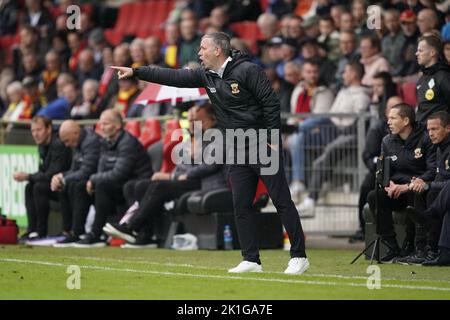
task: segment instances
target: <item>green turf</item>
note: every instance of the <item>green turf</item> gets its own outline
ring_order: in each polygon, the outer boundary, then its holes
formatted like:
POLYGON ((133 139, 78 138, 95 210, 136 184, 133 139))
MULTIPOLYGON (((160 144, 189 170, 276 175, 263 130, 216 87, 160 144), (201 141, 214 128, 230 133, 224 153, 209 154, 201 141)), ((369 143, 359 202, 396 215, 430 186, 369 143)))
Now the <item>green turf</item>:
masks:
POLYGON ((381 265, 381 290, 370 290, 366 287, 368 262, 361 258, 354 266, 349 264, 358 251, 345 250, 308 250, 311 268, 303 276, 289 276, 282 273, 288 261, 288 253, 281 250, 266 250, 261 252, 264 274, 229 275, 225 270, 237 264, 241 260, 239 251, 175 251, 159 249, 145 249, 140 250, 113 248, 91 249, 65 249, 18 246, 0 246, 0 299, 202 299, 414 299, 450 299, 450 268, 428 268, 419 266, 381 265), (66 285, 67 279, 70 275, 66 272, 69 265, 79 265, 81 272, 81 290, 69 290, 66 285))

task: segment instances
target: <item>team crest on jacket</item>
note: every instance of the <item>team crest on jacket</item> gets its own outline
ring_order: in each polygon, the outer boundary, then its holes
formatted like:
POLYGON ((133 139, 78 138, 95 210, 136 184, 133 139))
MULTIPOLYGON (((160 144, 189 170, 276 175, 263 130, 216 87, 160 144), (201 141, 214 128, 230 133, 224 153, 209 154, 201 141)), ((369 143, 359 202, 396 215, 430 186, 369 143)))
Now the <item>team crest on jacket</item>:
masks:
POLYGON ((418 159, 422 157, 423 155, 421 149, 422 148, 418 148, 414 150, 415 158, 418 159))
POLYGON ((234 94, 236 94, 240 92, 239 88, 238 83, 233 83, 229 86, 231 86, 231 92, 234 94))

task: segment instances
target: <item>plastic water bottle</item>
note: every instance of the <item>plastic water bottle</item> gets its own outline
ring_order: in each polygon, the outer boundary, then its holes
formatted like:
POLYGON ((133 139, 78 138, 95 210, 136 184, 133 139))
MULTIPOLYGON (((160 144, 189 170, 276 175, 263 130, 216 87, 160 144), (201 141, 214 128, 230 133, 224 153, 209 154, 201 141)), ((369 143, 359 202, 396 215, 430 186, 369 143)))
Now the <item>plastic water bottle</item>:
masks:
POLYGON ((232 232, 230 226, 228 224, 224 226, 224 249, 227 250, 233 250, 233 241, 232 232))

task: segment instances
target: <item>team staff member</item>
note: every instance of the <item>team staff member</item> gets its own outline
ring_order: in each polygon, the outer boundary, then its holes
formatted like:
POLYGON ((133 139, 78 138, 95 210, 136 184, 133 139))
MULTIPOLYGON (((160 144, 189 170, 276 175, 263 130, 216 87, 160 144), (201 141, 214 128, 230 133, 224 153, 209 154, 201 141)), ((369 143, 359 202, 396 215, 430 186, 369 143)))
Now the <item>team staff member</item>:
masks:
MULTIPOLYGON (((378 191, 378 196, 374 190, 369 193, 368 200, 371 211, 375 212, 375 203, 378 199, 378 211, 379 235, 389 244, 389 250, 386 256, 381 259, 382 262, 390 262, 401 254, 396 239, 391 211, 404 209, 409 205, 419 208, 425 206, 424 198, 419 204, 419 197, 415 197, 413 189, 424 193, 424 183, 432 181, 435 175, 435 150, 423 125, 415 122, 414 108, 407 104, 403 103, 392 107, 388 117, 388 125, 391 133, 383 138, 381 153, 383 157, 390 160, 390 185, 378 191)), ((416 246, 423 240, 424 235, 416 235, 416 246)), ((411 237, 412 232, 408 232, 407 236, 409 240, 408 233, 411 237)))
MULTIPOLYGON (((210 99, 214 107, 217 118, 217 125, 224 133, 226 129, 280 129, 280 104, 263 70, 258 66, 250 62, 247 56, 243 55, 236 51, 231 52, 230 39, 226 34, 217 32, 205 35, 202 39, 198 55, 204 68, 193 70, 176 70, 148 67, 141 67, 136 69, 120 67, 112 67, 118 70, 119 79, 134 76, 142 80, 180 87, 206 87, 210 99)), ((282 165, 276 173, 271 175, 261 175, 262 164, 245 164, 243 165, 231 165, 229 173, 232 187, 234 207, 236 223, 244 260, 236 267, 228 271, 232 273, 251 272, 262 272, 256 229, 256 215, 252 208, 252 201, 255 194, 259 175, 261 177, 288 233, 291 244, 291 259, 285 271, 288 274, 301 274, 310 266, 306 257, 303 231, 297 210, 290 196, 290 192, 282 165)), ((270 146, 281 155, 279 141, 272 141, 270 146)))
POLYGON ((53 175, 59 172, 67 170, 70 166, 71 156, 71 150, 65 147, 58 137, 56 132, 53 134, 52 121, 44 116, 36 116, 32 119, 31 126, 31 132, 34 140, 38 147, 40 165, 38 171, 32 174, 24 172, 18 172, 14 173, 14 179, 19 182, 28 181, 25 190, 25 203, 27 212, 28 224, 27 232, 21 238, 21 242, 34 238, 45 237, 47 234, 47 225, 50 206, 50 199, 58 200, 57 194, 51 191, 50 186, 51 179, 53 175))
POLYGON ((432 114, 438 111, 443 111, 450 112, 450 67, 445 61, 443 57, 443 45, 441 41, 438 37, 432 35, 420 37, 416 54, 418 63, 421 66, 422 76, 417 83, 417 97, 418 101, 417 120, 425 125, 428 117, 432 114))
POLYGON ((66 120, 62 124, 59 130, 60 138, 66 146, 73 150, 72 161, 71 167, 69 171, 58 173, 52 177, 51 186, 52 191, 59 191, 61 205, 61 209, 63 216, 63 230, 67 232, 65 238, 57 243, 55 247, 65 247, 70 246, 75 242, 79 240, 79 236, 85 233, 85 223, 89 208, 93 201, 92 197, 86 192, 86 183, 90 176, 96 172, 100 153, 100 143, 101 137, 92 130, 85 128, 81 129, 77 122, 70 120, 66 120))

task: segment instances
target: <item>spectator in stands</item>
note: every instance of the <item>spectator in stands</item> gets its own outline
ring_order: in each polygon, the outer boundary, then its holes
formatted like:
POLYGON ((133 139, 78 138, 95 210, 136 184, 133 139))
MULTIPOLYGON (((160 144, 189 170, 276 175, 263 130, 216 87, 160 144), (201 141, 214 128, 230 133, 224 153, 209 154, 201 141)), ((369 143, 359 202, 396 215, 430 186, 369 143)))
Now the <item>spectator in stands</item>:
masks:
POLYGON ((44 71, 40 74, 40 88, 45 96, 47 102, 50 102, 58 98, 57 91, 57 79, 60 74, 62 70, 62 63, 59 56, 57 51, 51 50, 46 53, 45 59, 45 67, 44 71))
POLYGON ((104 36, 103 32, 101 28, 96 28, 89 33, 88 43, 88 47, 93 50, 94 56, 94 61, 96 65, 101 65, 102 63, 103 51, 108 45, 104 36))
MULTIPOLYGON (((279 23, 279 35, 283 38, 289 38, 289 25, 290 21, 293 16, 291 13, 289 14, 287 14, 281 17, 279 23)), ((300 22, 300 27, 301 25, 301 20, 300 22)))
POLYGON ((178 23, 169 23, 165 29, 165 43, 163 44, 162 51, 164 58, 164 62, 169 66, 173 68, 179 67, 178 62, 178 48, 180 37, 179 27, 178 23))
POLYGON ((56 32, 52 37, 51 44, 51 49, 55 50, 58 54, 61 61, 64 67, 64 71, 66 71, 70 57, 70 50, 67 43, 67 39, 65 31, 56 32))
MULTIPOLYGON (((116 236, 127 241, 133 245, 141 247, 151 245, 155 246, 158 242, 151 239, 155 233, 155 227, 163 212, 164 208, 163 203, 176 199, 185 193, 196 190, 200 190, 204 191, 227 187, 224 175, 224 170, 225 166, 218 164, 208 164, 206 159, 200 164, 179 164, 172 173, 158 172, 153 174, 151 181, 143 181, 137 186, 138 190, 139 209, 126 224, 107 224, 104 229, 107 234, 116 236)), ((211 104, 206 104, 199 107, 195 106, 193 112, 193 121, 201 121, 203 132, 215 126, 215 117, 211 104)), ((189 140, 188 147, 182 150, 185 151, 192 150, 191 157, 195 157, 194 152, 201 152, 210 144, 204 140, 202 143, 202 150, 193 150, 189 140)))
POLYGON ((22 112, 19 116, 19 119, 25 120, 28 119, 32 119, 36 115, 43 105, 47 105, 46 104, 44 96, 40 94, 37 80, 32 77, 25 77, 22 82, 24 90, 24 107, 22 112))
POLYGON ((130 47, 130 53, 132 61, 132 65, 136 67, 136 68, 142 66, 146 65, 145 48, 144 44, 144 40, 139 38, 136 38, 131 42, 130 47))
MULTIPOLYGON (((400 71, 399 76, 404 77, 410 76, 416 74, 419 70, 419 66, 416 59, 415 54, 417 47, 417 42, 420 35, 416 22, 416 17, 413 11, 408 9, 402 12, 400 16, 401 28, 405 38, 405 41, 400 51, 403 62, 403 69, 400 71)), ((399 80, 403 80, 401 77, 399 80)))
POLYGON ((291 14, 293 13, 296 6, 296 4, 294 1, 274 0, 268 2, 268 6, 266 10, 268 12, 270 12, 274 14, 279 18, 287 14, 291 14))
POLYGON ((336 31, 333 20, 330 16, 325 16, 320 18, 319 23, 320 36, 318 38, 318 42, 324 47, 327 52, 327 56, 331 61, 335 62, 339 57, 339 33, 336 31))
POLYGON ((84 47, 82 40, 81 34, 76 31, 72 31, 68 32, 67 37, 68 46, 70 50, 70 56, 69 60, 68 65, 70 71, 75 72, 77 71, 78 64, 81 53, 83 51, 84 47))
MULTIPOLYGON (((431 115, 427 121, 427 129, 431 142, 437 147, 436 154, 436 175, 433 181, 427 184, 419 179, 414 179, 411 185, 411 189, 419 193, 426 191, 426 198, 427 208, 432 208, 436 198, 438 198, 445 185, 450 179, 450 168, 449 164, 450 158, 450 114, 444 111, 440 111, 431 115)), ((438 248, 439 238, 443 222, 444 214, 438 214, 429 223, 424 225, 419 223, 418 228, 426 228, 426 242, 416 249, 414 253, 403 258, 398 259, 397 262, 403 264, 422 264, 428 261, 432 261, 436 259, 438 255, 438 248)), ((412 210, 409 207, 408 211, 412 210)))
POLYGON ((282 55, 281 46, 284 40, 280 37, 274 37, 267 42, 264 48, 264 50, 261 57, 262 61, 262 62, 266 67, 270 67, 275 68, 278 63, 282 61, 282 55))
POLYGON ((333 83, 335 78, 336 68, 335 64, 329 60, 326 56, 320 56, 320 48, 318 43, 316 39, 312 38, 305 38, 301 44, 302 49, 301 50, 301 55, 305 60, 313 58, 316 59, 320 66, 320 82, 327 86, 329 86, 333 83))
POLYGON ((97 173, 91 175, 86 185, 87 192, 91 195, 95 193, 95 208, 96 212, 94 221, 91 232, 83 239, 75 243, 74 246, 83 248, 90 247, 99 247, 107 245, 101 238, 102 229, 109 217, 114 215, 118 206, 124 205, 125 201, 122 188, 126 182, 135 179, 150 178, 152 172, 151 161, 146 151, 138 140, 124 129, 122 117, 118 111, 112 110, 104 110, 100 117, 100 124, 104 139, 102 143, 97 173))
POLYGON ((85 80, 89 79, 93 79, 99 81, 103 72, 101 65, 96 65, 95 62, 94 53, 91 49, 87 48, 83 49, 79 56, 77 72, 78 83, 80 87, 81 87, 85 80))
POLYGON ((339 39, 339 45, 341 56, 337 63, 337 68, 334 85, 337 92, 342 88, 343 84, 343 75, 346 65, 351 61, 359 61, 360 57, 356 49, 356 37, 355 33, 351 30, 344 30, 340 32, 339 39))
POLYGON ((97 119, 99 116, 97 103, 99 83, 95 80, 91 79, 87 79, 83 84, 82 91, 82 100, 81 104, 74 105, 70 110, 70 118, 75 119, 97 119))
POLYGON ((280 101, 280 108, 281 112, 290 113, 291 111, 291 107, 290 102, 292 93, 295 87, 300 81, 302 78, 301 72, 302 68, 300 63, 295 61, 289 61, 284 66, 284 77, 281 81, 280 87, 277 93, 279 97, 280 101))
POLYGON ((421 34, 421 35, 425 35, 425 33, 427 33, 437 29, 438 28, 439 20, 435 10, 427 8, 425 8, 418 13, 417 18, 417 25, 421 34))
POLYGON ((17 23, 18 17, 17 12, 19 9, 19 4, 17 1, 9 0, 4 0, 0 5, 0 36, 9 35, 13 35, 16 33, 17 23))
POLYGON ((367 25, 367 4, 366 0, 353 0, 352 3, 351 10, 353 18, 354 24, 355 32, 357 35, 361 35, 366 34, 368 30, 367 25))
POLYGON ((26 77, 31 77, 35 79, 38 81, 40 77, 40 75, 42 71, 42 67, 40 64, 36 55, 36 53, 32 52, 28 52, 22 55, 22 67, 20 73, 16 74, 16 80, 22 80, 26 77))
POLYGON ((304 21, 301 17, 293 15, 289 20, 288 27, 288 38, 296 39, 299 44, 303 39, 305 35, 304 29, 303 29, 302 25, 304 21))
POLYGON ((66 147, 72 149, 72 162, 69 170, 64 172, 59 172, 53 175, 51 182, 51 191, 59 193, 59 197, 63 219, 63 230, 66 237, 62 240, 58 241, 55 247, 68 247, 80 240, 80 235, 85 234, 85 225, 90 206, 93 202, 93 198, 86 192, 86 183, 90 176, 96 172, 100 153, 100 136, 90 129, 80 127, 77 122, 70 120, 66 120, 62 124, 59 130, 59 137, 66 147))
POLYGON ((385 115, 381 118, 377 119, 375 123, 369 127, 369 129, 366 135, 365 146, 362 154, 362 158, 368 171, 360 187, 358 206, 359 228, 349 239, 350 244, 351 243, 359 241, 364 241, 365 237, 365 222, 363 214, 363 209, 367 202, 367 197, 370 191, 374 190, 375 182, 375 175, 377 159, 381 154, 381 147, 383 138, 389 133, 389 128, 387 124, 387 118, 392 107, 404 102, 402 100, 399 96, 392 96, 387 101, 385 110, 385 115))
POLYGON ((258 17, 261 13, 261 5, 259 0, 249 0, 245 1, 239 0, 232 0, 228 1, 227 8, 227 13, 229 17, 229 21, 230 23, 242 21, 256 21, 258 17))
POLYGON ((341 14, 340 21, 340 31, 349 30, 353 30, 354 28, 355 23, 352 15, 351 12, 345 11, 341 14))
POLYGON ((400 75, 400 74, 404 67, 403 64, 403 60, 402 49, 406 40, 401 30, 400 23, 400 15, 398 11, 390 9, 384 13, 384 21, 387 31, 381 42, 382 54, 387 60, 392 68, 391 73, 393 77, 400 75))
POLYGON ((25 188, 25 204, 27 213, 28 223, 27 232, 21 236, 20 241, 24 242, 28 240, 40 238, 47 236, 47 223, 49 211, 49 202, 51 198, 57 200, 57 195, 51 191, 50 186, 51 179, 53 175, 59 172, 65 171, 69 168, 71 159, 71 152, 59 139, 56 133, 52 133, 52 123, 50 119, 41 116, 37 116, 32 119, 31 126, 31 131, 33 138, 39 149, 40 164, 37 172, 33 173, 21 172, 15 172, 13 176, 15 181, 20 182, 28 182, 25 188))
POLYGON ((23 110, 25 104, 24 100, 24 92, 23 87, 21 82, 16 81, 11 83, 7 87, 7 92, 8 100, 7 100, 9 104, 5 112, 2 116, 2 121, 18 121, 19 117, 23 110))
POLYGON ((164 61, 163 57, 161 55, 161 42, 159 38, 155 36, 151 36, 146 39, 145 40, 144 45, 146 60, 148 65, 153 65, 163 67, 167 67, 167 65, 164 61))
POLYGON ((393 81, 390 73, 386 72, 380 72, 375 74, 372 86, 372 102, 370 111, 372 115, 372 118, 381 119, 386 119, 386 110, 387 101, 393 96, 397 96, 397 86, 393 81))
POLYGON ((140 93, 138 86, 138 79, 134 78, 125 79, 119 80, 119 90, 116 98, 112 100, 112 104, 111 108, 115 109, 120 113, 123 118, 128 117, 132 109, 133 104, 135 100, 140 93))
POLYGON ((333 20, 335 28, 338 30, 346 30, 341 28, 341 17, 344 12, 345 12, 345 8, 343 5, 337 4, 335 5, 333 5, 330 10, 330 15, 333 20))
POLYGON ((445 111, 450 112, 450 68, 448 64, 441 60, 443 51, 443 45, 440 39, 434 36, 426 36, 420 38, 417 50, 417 60, 423 74, 417 83, 417 98, 418 102, 417 115, 417 120, 424 124, 429 116, 435 112, 440 111, 445 111))
POLYGON ((305 36, 310 38, 317 39, 320 35, 319 23, 319 19, 317 16, 313 16, 304 20, 302 24, 302 27, 304 31, 305 36))
POLYGON ((266 12, 267 13, 263 13, 258 17, 257 21, 257 25, 259 29, 265 40, 268 40, 276 36, 278 31, 278 20, 276 16, 274 14, 266 12))
POLYGON ((191 20, 184 20, 180 22, 180 32, 181 36, 180 43, 178 49, 178 57, 180 66, 184 66, 190 62, 197 62, 198 58, 197 54, 201 39, 201 35, 197 33, 198 25, 196 20, 189 19, 191 20))
MULTIPOLYGON (((314 113, 319 114, 328 113, 334 99, 334 94, 330 89, 319 82, 319 73, 320 67, 318 62, 312 59, 304 61, 302 69, 303 80, 297 84, 291 96, 291 108, 290 113, 314 113)), ((293 198, 298 198, 301 192, 305 190, 305 167, 306 165, 305 150, 311 143, 310 139, 305 139, 316 125, 319 118, 308 118, 303 121, 299 119, 294 120, 298 126, 298 132, 290 136, 288 141, 289 149, 292 161, 292 180, 290 188, 293 198)))
POLYGON ((209 19, 209 24, 214 27, 218 29, 219 31, 227 33, 230 37, 231 38, 235 36, 234 32, 230 29, 229 24, 229 16, 228 14, 225 6, 217 6, 211 11, 209 19))
MULTIPOLYGON (((424 126, 415 122, 415 115, 414 110, 409 104, 400 104, 392 107, 388 117, 388 125, 391 133, 384 138, 382 144, 382 155, 384 159, 390 159, 390 182, 389 186, 379 189, 377 194, 374 189, 368 196, 368 201, 371 211, 375 210, 376 196, 378 203, 378 226, 379 234, 389 247, 387 254, 381 258, 382 262, 387 263, 391 262, 402 254, 396 238, 393 222, 392 211, 404 209, 409 205, 421 211, 425 208, 425 197, 415 197, 412 189, 416 181, 429 182, 434 179, 436 166, 435 151, 424 126)), ((405 244, 408 245, 413 242, 413 231, 408 227, 405 244)), ((425 235, 416 233, 416 248, 421 245, 425 235)))
POLYGON ((278 77, 283 78, 284 78, 284 67, 286 63, 292 61, 301 62, 300 58, 298 56, 297 48, 297 44, 295 40, 294 39, 286 38, 288 39, 283 39, 283 41, 281 47, 281 52, 282 60, 276 64, 276 70, 278 77))
POLYGON ((360 61, 364 66, 364 77, 362 80, 362 84, 370 87, 373 83, 373 78, 376 73, 383 71, 390 72, 390 67, 389 63, 380 53, 381 49, 381 45, 379 40, 376 36, 366 35, 361 37, 360 44, 360 49, 361 57, 360 61))
POLYGON ((53 28, 53 18, 51 14, 43 4, 41 0, 25 0, 25 6, 26 8, 24 13, 21 18, 21 25, 29 25, 38 28, 40 32, 41 37, 46 38, 53 28))
MULTIPOLYGON (((332 117, 330 118, 320 118, 315 124, 320 132, 320 140, 321 145, 326 146, 320 157, 314 161, 311 182, 311 190, 313 190, 304 200, 300 206, 299 211, 306 216, 310 216, 314 215, 314 207, 319 195, 320 188, 325 179, 325 174, 343 154, 338 151, 347 145, 356 142, 356 137, 355 130, 356 118, 342 117, 332 117)), ((354 61, 347 64, 344 73, 344 83, 346 87, 340 90, 329 112, 330 114, 337 113, 352 113, 356 115, 367 109, 370 102, 370 98, 369 89, 362 85, 362 80, 364 73, 364 67, 358 62, 354 61)))
POLYGON ((71 107, 72 106, 75 105, 78 93, 76 89, 76 84, 75 80, 71 74, 67 73, 61 73, 57 79, 57 86, 58 98, 41 108, 37 114, 47 117, 51 119, 65 119, 69 116, 71 107), (67 97, 75 102, 71 105, 67 97), (72 87, 65 88, 69 83, 72 87))

